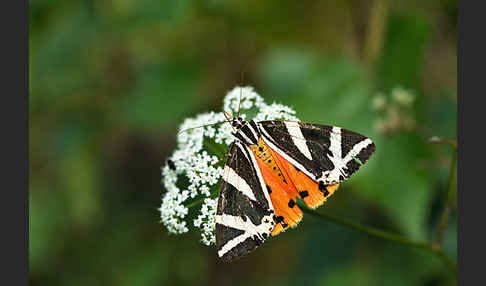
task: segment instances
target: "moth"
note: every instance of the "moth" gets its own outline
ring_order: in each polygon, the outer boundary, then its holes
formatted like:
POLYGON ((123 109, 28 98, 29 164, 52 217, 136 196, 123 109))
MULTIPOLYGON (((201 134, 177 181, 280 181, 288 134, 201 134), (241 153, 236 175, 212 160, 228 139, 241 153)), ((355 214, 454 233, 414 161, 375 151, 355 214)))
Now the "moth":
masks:
POLYGON ((224 261, 231 262, 247 254, 255 249, 271 236, 275 236, 291 227, 295 227, 303 217, 302 211, 296 203, 296 198, 302 199, 308 207, 313 209, 323 204, 338 188, 340 183, 346 180, 364 164, 374 152, 376 147, 372 140, 358 133, 338 127, 303 122, 274 120, 256 122, 252 120, 244 121, 238 114, 235 118, 225 112, 227 122, 231 124, 235 139, 229 146, 227 158, 223 173, 217 208, 215 230, 217 254, 224 261))

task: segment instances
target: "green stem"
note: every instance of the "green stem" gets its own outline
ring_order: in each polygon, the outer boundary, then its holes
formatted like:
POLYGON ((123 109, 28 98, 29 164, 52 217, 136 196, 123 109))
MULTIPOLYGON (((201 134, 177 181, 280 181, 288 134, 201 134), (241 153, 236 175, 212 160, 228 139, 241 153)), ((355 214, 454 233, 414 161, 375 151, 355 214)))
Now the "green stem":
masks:
MULTIPOLYGON (((204 197, 194 201, 186 206, 188 209, 192 209, 191 208, 199 205, 202 204, 205 199, 209 197, 204 197)), ((209 198, 213 199, 217 197, 219 193, 219 190, 211 192, 209 198)))
POLYGON ((435 137, 431 137, 427 140, 429 140, 429 143, 434 144, 445 144, 451 146, 455 152, 457 149, 457 144, 456 140, 451 140, 434 136, 435 137))
POLYGON ((327 220, 335 223, 340 224, 359 232, 365 233, 369 235, 377 237, 405 245, 411 247, 421 249, 427 251, 436 255, 453 271, 454 275, 457 275, 457 268, 455 263, 444 253, 438 248, 431 245, 427 243, 414 241, 408 239, 400 235, 355 223, 345 219, 327 214, 323 213, 319 213, 304 206, 300 204, 299 205, 304 212, 327 220))
POLYGON ((192 209, 191 208, 200 204, 204 201, 205 198, 200 198, 202 199, 199 199, 191 203, 186 206, 188 209, 192 209))
POLYGON ((455 148, 452 148, 452 157, 450 170, 448 184, 448 189, 447 198, 444 205, 444 209, 441 217, 441 221, 439 226, 437 238, 436 243, 436 247, 440 248, 442 243, 443 237, 449 221, 450 212, 456 197, 456 182, 457 172, 456 168, 457 152, 455 148))
POLYGON ((370 63, 374 63, 377 57, 380 53, 383 43, 384 34, 386 30, 386 24, 389 7, 388 0, 375 0, 371 2, 371 6, 367 29, 366 36, 364 44, 363 55, 364 60, 370 63))

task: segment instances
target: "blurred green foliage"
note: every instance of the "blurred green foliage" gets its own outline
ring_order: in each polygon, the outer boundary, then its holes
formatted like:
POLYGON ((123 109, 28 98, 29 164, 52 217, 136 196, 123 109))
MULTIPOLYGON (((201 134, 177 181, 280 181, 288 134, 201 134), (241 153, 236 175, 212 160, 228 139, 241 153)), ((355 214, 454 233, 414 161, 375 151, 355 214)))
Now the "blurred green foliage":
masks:
MULTIPOLYGON (((427 144, 427 138, 434 135, 454 139, 456 123, 456 34, 457 16, 454 0, 428 1, 220 1, 136 1, 132 0, 76 1, 32 0, 30 4, 30 246, 30 279, 32 285, 294 285, 451 285, 456 283, 449 270, 434 255, 373 238, 307 215, 299 227, 271 240, 248 257, 231 264, 224 264, 217 260, 215 249, 201 245, 197 233, 178 236, 169 235, 159 222, 158 208, 163 191, 160 185, 160 166, 174 148, 177 127, 185 117, 220 107, 224 93, 240 83, 240 74, 244 72, 244 84, 252 85, 269 102, 275 100, 294 107, 302 120, 342 126, 370 136, 377 145, 376 155, 320 210, 342 216, 358 222, 397 232, 416 240, 434 240, 446 195, 451 152, 447 146, 427 144), (372 97, 379 91, 388 95, 396 85, 413 90, 417 97, 412 110, 418 127, 415 131, 399 131, 390 136, 382 135, 373 125, 378 115, 371 108, 372 97), (377 53, 365 56, 364 49, 370 40, 379 40, 377 53), (372 13, 373 3, 384 5, 386 14, 372 13), (383 27, 372 27, 370 17, 382 17, 383 27), (369 38, 369 31, 375 31, 380 37, 369 38)), ((456 214, 454 209, 442 246, 449 256, 456 258, 456 214)))

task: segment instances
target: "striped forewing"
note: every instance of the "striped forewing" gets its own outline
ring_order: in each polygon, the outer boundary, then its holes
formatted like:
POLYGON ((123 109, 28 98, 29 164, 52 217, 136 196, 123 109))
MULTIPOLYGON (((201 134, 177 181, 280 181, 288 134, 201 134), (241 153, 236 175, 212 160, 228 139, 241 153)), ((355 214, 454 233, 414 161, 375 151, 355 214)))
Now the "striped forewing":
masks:
POLYGON ((247 147, 237 140, 229 146, 229 156, 226 163, 222 181, 220 195, 218 201, 216 220, 216 245, 219 257, 228 262, 236 259, 246 254, 262 244, 265 239, 269 236, 274 227, 273 214, 273 207, 257 164, 253 154, 247 147))
POLYGON ((345 180, 358 170, 360 166, 366 162, 376 149, 375 144, 368 138, 358 133, 334 126, 329 126, 309 123, 290 121, 262 121, 257 124, 265 142, 286 159, 304 172, 311 178, 326 185, 339 183, 345 180))

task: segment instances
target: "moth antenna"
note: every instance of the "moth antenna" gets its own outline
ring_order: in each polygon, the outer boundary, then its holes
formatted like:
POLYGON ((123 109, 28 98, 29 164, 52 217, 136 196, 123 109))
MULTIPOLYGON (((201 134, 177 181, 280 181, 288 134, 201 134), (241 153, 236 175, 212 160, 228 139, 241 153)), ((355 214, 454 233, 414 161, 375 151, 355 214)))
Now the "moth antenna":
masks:
POLYGON ((244 74, 244 70, 242 70, 240 76, 240 94, 238 110, 237 117, 241 116, 240 115, 241 102, 242 94, 243 78, 244 74))
POLYGON ((231 122, 234 117, 230 114, 228 112, 224 111, 223 114, 224 114, 226 118, 226 122, 228 122, 233 129, 234 131, 235 129, 231 122))
POLYGON ((223 113, 225 116, 227 120, 227 122, 230 122, 233 117, 232 115, 225 111, 223 113))
POLYGON ((199 126, 189 128, 179 131, 178 134, 194 129, 199 128, 210 126, 221 124, 229 121, 226 120, 224 121, 217 122, 215 123, 207 124, 199 126))

